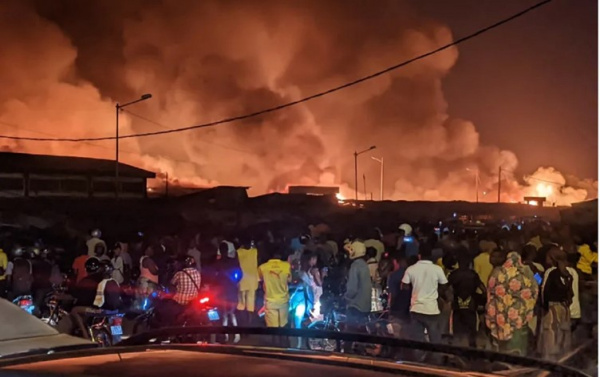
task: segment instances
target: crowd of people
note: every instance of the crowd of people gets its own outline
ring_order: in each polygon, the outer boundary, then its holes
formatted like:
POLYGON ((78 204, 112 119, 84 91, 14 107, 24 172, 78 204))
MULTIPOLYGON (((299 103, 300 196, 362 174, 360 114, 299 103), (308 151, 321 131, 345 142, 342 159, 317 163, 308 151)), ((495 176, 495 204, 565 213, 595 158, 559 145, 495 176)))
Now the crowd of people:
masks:
POLYGON ((344 303, 348 331, 364 332, 369 313, 387 310, 395 336, 438 343, 449 343, 558 360, 571 349, 574 333, 590 336, 594 328, 597 297, 597 234, 577 234, 567 226, 534 222, 510 226, 482 227, 475 231, 459 227, 445 228, 440 224, 403 224, 389 232, 367 227, 355 232, 336 233, 326 224, 311 226, 291 237, 270 229, 260 232, 243 231, 231 234, 194 232, 186 236, 145 237, 142 233, 127 240, 117 240, 108 248, 99 230, 94 230, 79 248, 80 255, 74 258, 54 252, 40 243, 26 248, 11 241, 9 235, 0 236, 0 294, 11 299, 24 294, 32 294, 36 307, 43 308, 45 295, 67 277, 72 280, 72 294, 78 301, 72 315, 79 324, 78 313, 86 307, 109 309, 144 309, 153 293, 169 285, 173 293, 167 313, 173 320, 202 289, 209 289, 218 302, 224 326, 257 326, 262 315, 268 327, 289 327, 291 287, 301 287, 307 319, 321 319, 324 299, 340 299, 344 303), (129 303, 125 297, 134 297, 129 303))

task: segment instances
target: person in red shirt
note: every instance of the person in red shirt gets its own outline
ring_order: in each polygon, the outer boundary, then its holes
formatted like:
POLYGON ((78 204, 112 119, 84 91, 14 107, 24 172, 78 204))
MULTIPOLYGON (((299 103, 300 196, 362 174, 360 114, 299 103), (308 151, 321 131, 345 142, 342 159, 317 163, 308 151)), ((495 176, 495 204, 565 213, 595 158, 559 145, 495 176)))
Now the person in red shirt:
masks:
POLYGON ((85 249, 81 251, 81 255, 80 255, 76 258, 75 259, 72 266, 73 271, 76 277, 76 283, 78 283, 89 274, 86 271, 85 264, 89 257, 86 249, 85 249))

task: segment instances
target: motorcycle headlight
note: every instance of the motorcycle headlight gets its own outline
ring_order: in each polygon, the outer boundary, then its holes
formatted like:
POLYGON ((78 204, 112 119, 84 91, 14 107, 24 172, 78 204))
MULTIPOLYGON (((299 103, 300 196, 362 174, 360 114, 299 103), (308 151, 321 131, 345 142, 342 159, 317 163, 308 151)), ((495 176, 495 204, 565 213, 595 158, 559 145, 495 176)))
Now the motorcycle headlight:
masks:
POLYGON ((295 316, 301 318, 299 317, 303 317, 306 311, 306 305, 303 303, 302 303, 295 307, 295 316))

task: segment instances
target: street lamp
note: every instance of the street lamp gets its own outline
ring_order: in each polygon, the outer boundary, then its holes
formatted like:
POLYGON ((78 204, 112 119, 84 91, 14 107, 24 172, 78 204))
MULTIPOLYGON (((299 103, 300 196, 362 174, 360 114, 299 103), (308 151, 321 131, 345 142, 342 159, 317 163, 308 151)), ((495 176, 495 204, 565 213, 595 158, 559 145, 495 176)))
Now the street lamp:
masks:
POLYGON ((358 201, 358 172, 357 157, 362 154, 375 149, 377 147, 375 146, 371 146, 371 147, 367 149, 360 152, 354 152, 354 158, 355 188, 355 200, 358 201))
POLYGON ((117 200, 119 196, 119 135, 119 111, 124 108, 128 106, 151 98, 153 96, 150 94, 144 94, 138 99, 121 105, 117 102, 115 107, 116 109, 116 147, 115 170, 115 193, 117 200))
POLYGON ((371 158, 376 161, 380 163, 380 201, 383 201, 383 195, 384 177, 384 161, 382 156, 380 159, 372 156, 371 158))
MULTIPOLYGON (((480 202, 479 201, 478 199, 479 197, 479 180, 480 182, 479 175, 479 170, 477 167, 475 170, 475 179, 476 197, 476 203, 480 202)), ((470 172, 473 171, 469 168, 466 168, 466 170, 470 172)), ((484 194, 485 196, 485 193, 484 194)))

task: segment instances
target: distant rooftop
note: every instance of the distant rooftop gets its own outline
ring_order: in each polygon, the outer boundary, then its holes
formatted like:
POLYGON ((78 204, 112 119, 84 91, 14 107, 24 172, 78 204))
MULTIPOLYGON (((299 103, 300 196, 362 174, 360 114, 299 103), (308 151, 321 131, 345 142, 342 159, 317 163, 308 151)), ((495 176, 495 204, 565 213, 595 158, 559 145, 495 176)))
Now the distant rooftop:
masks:
MULTIPOLYGON (((79 157, 27 154, 23 153, 0 152, 0 173, 23 173, 54 174, 58 173, 65 174, 88 174, 106 176, 110 176, 114 175, 115 169, 115 164, 114 160, 110 160, 79 157)), ((155 173, 125 164, 119 163, 119 174, 123 177, 134 177, 155 178, 155 173)))

